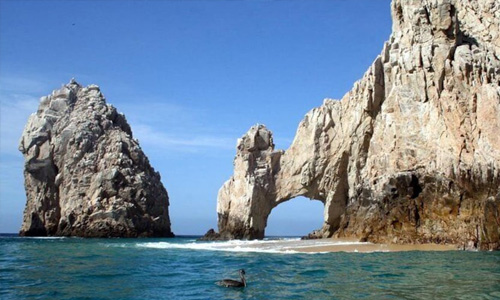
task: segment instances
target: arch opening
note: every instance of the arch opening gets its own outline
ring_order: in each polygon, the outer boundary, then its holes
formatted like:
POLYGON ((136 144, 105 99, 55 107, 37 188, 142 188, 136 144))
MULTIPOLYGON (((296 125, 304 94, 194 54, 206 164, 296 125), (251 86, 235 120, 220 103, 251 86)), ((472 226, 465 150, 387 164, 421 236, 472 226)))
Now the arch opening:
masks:
POLYGON ((324 211, 325 207, 322 201, 299 196, 291 199, 280 204, 273 208, 267 220, 267 224, 265 230, 265 237, 299 237, 306 236, 315 230, 322 228, 324 221, 324 211))

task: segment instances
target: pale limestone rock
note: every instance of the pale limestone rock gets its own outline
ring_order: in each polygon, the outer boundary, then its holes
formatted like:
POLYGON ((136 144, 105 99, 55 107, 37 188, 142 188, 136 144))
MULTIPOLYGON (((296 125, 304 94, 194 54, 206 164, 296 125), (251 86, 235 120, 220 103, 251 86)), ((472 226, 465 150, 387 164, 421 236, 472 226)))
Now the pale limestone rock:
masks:
MULTIPOLYGON (((451 243, 463 247, 478 247, 482 249, 500 249, 500 2, 492 0, 467 1, 463 0, 394 0, 392 4, 393 32, 369 70, 340 101, 326 99, 323 105, 310 111, 299 125, 294 141, 286 152, 275 151, 271 141, 268 148, 244 148, 240 140, 235 161, 234 175, 219 191, 217 208, 220 238, 262 238, 271 209, 283 202, 300 195, 322 201, 325 206, 323 227, 315 236, 352 236, 376 242, 418 243, 428 242, 451 243)), ((262 126, 252 128, 242 139, 246 140, 261 134, 271 137, 271 133, 262 126)))
POLYGON ((237 154, 234 160, 235 174, 219 191, 219 199, 226 199, 218 202, 217 207, 219 213, 219 227, 232 227, 232 232, 226 236, 226 232, 221 231, 222 238, 242 238, 246 237, 263 238, 267 218, 274 205, 268 200, 274 194, 274 176, 278 172, 279 162, 282 152, 274 150, 272 134, 264 125, 255 125, 237 142, 237 154), (223 212, 230 212, 228 215, 223 212))
POLYGON ((82 87, 72 79, 70 83, 55 91, 49 96, 41 98, 40 105, 36 113, 31 115, 21 138, 19 149, 25 157, 25 184, 27 199, 23 222, 20 234, 28 236, 53 236, 116 237, 159 236, 172 236, 168 211, 168 195, 160 180, 160 175, 152 168, 137 141, 133 139, 131 130, 124 116, 106 102, 97 85, 82 87))

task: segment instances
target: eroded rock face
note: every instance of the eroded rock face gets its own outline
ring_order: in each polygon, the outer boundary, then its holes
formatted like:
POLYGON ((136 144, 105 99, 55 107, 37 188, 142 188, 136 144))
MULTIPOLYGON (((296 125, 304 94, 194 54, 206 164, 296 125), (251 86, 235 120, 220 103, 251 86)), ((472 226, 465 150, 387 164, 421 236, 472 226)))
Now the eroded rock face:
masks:
POLYGON ((283 151, 274 151, 273 135, 264 125, 255 125, 237 142, 237 154, 234 160, 235 172, 232 178, 220 189, 217 203, 218 221, 219 228, 231 228, 231 230, 220 230, 220 238, 224 239, 239 238, 263 238, 268 216, 275 205, 270 199, 276 198, 275 176, 279 171, 279 162, 283 151))
MULTIPOLYGON (((299 125, 294 141, 286 152, 274 151, 273 147, 245 149, 239 142, 234 175, 219 191, 217 208, 220 235, 225 238, 262 238, 270 209, 283 202, 300 195, 322 201, 325 206, 323 227, 318 234, 324 237, 356 237, 376 242, 419 243, 427 242, 450 243, 469 248, 500 249, 500 134, 500 2, 493 0, 436 0, 430 1, 394 0, 392 4, 393 32, 369 70, 340 101, 328 99, 321 106, 310 111, 299 125)), ((270 131, 260 128, 256 131, 271 137, 270 131)), ((242 139, 253 136, 257 129, 253 128, 242 139)))
POLYGON ((20 234, 28 236, 134 237, 143 236, 172 236, 168 211, 168 195, 160 180, 160 175, 152 168, 137 141, 133 139, 131 130, 124 116, 116 111, 114 107, 107 104, 98 87, 93 85, 84 88, 73 80, 47 97, 42 97, 38 111, 30 116, 21 138, 19 149, 25 157, 25 183, 27 202, 20 234))

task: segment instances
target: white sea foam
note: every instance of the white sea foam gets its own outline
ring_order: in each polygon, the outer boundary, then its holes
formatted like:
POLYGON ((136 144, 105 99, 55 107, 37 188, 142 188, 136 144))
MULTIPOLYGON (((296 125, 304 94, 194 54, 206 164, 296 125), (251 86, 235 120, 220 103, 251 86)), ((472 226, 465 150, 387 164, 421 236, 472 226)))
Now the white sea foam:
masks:
POLYGON ((286 253, 290 254, 297 253, 301 253, 297 249, 312 247, 323 246, 348 245, 359 245, 368 244, 370 243, 358 242, 334 241, 325 239, 313 240, 301 240, 298 238, 288 238, 286 239, 272 239, 247 241, 243 240, 237 240, 210 242, 190 242, 186 243, 164 242, 149 242, 137 243, 136 246, 141 248, 164 249, 180 249, 199 250, 216 251, 239 252, 251 252, 274 253, 286 253))
POLYGON ((24 237, 22 238, 33 239, 45 239, 49 240, 54 239, 65 239, 68 237, 56 237, 41 236, 37 237, 24 237))

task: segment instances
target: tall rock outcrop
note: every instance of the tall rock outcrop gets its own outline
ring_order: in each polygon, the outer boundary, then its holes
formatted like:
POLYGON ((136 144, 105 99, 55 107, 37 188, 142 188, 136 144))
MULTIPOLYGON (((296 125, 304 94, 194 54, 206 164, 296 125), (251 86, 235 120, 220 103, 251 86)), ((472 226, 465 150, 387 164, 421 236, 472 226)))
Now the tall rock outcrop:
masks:
POLYGON ((219 214, 218 224, 221 234, 218 238, 226 239, 239 238, 263 238, 268 216, 273 207, 277 205, 274 200, 276 195, 275 176, 279 173, 280 161, 283 151, 274 151, 274 146, 272 134, 264 125, 255 125, 237 142, 237 154, 234 160, 234 175, 219 191, 217 210, 219 214), (231 228, 225 231, 224 228, 231 228))
POLYGON ((500 2, 493 0, 468 1, 464 0, 392 0, 393 31, 382 51, 365 74, 341 100, 325 100, 323 105, 310 111, 299 125, 295 138, 290 148, 284 152, 273 150, 271 133, 263 127, 253 127, 238 144, 234 175, 219 191, 217 208, 219 232, 221 238, 262 238, 271 208, 294 197, 304 196, 321 201, 325 204, 323 227, 316 233, 319 237, 350 236, 377 242, 416 243, 430 242, 449 243, 471 248, 500 249, 500 2))
POLYGON ((131 237, 146 236, 172 236, 168 211, 169 200, 167 193, 160 180, 160 176, 150 165, 137 140, 133 139, 131 129, 124 116, 116 111, 114 107, 107 104, 98 86, 92 85, 84 88, 73 80, 68 84, 41 99, 37 112, 31 115, 22 135, 19 148, 25 159, 24 173, 27 202, 20 234, 27 236, 131 237))

